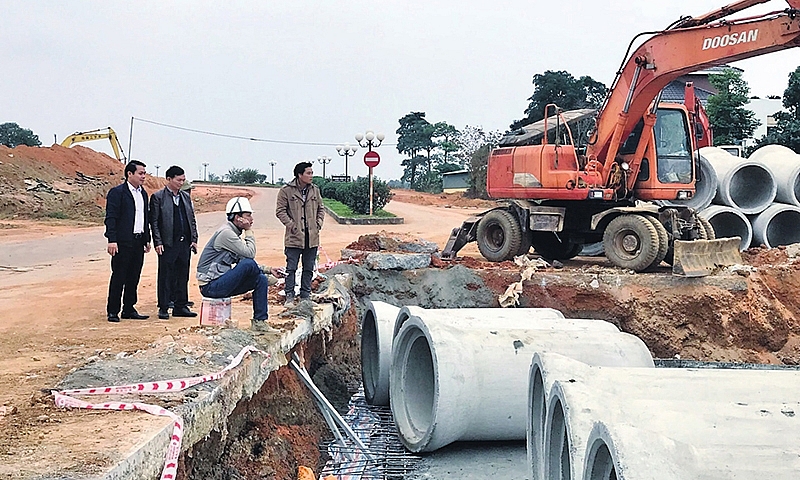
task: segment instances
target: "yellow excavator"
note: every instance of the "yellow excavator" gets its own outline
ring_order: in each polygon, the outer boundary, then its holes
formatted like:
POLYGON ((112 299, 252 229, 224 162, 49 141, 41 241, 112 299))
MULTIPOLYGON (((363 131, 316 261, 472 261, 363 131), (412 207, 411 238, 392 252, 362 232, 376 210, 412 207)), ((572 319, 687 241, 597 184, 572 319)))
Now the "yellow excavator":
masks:
POLYGON ((127 159, 117 136, 114 130, 110 127, 93 130, 84 132, 76 132, 66 138, 61 142, 61 146, 70 147, 76 143, 85 142, 103 139, 109 139, 117 160, 127 164, 127 159))

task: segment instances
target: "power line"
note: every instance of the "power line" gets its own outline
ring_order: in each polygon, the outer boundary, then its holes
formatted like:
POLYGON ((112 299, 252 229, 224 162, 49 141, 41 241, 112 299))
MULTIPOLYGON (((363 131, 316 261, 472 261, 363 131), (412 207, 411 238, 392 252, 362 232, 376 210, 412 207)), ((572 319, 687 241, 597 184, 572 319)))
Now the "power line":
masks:
MULTIPOLYGON (((235 139, 267 143, 312 146, 329 146, 333 147, 343 144, 341 143, 307 142, 282 140, 267 139, 214 132, 173 125, 154 121, 136 117, 132 117, 132 123, 134 118, 138 121, 142 122, 174 129, 207 135, 235 139)), ((392 146, 397 144, 384 144, 388 146, 392 146)))

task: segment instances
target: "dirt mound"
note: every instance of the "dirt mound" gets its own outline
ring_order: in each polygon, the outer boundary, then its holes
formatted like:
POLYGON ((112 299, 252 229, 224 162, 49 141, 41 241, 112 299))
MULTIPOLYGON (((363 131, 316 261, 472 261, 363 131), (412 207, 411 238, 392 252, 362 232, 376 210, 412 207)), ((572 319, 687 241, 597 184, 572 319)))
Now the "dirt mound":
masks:
POLYGON ((486 200, 465 197, 462 193, 443 194, 434 194, 404 189, 392 189, 392 201, 422 205, 428 205, 441 206, 448 208, 483 209, 491 208, 497 205, 497 202, 486 200))
MULTIPOLYGON (((81 146, 70 148, 54 145, 50 147, 36 147, 20 146, 13 149, 0 145, 0 218, 46 218, 69 219, 97 222, 102 220, 104 213, 105 196, 108 190, 122 181, 124 165, 107 155, 81 146)), ((164 179, 148 177, 144 187, 151 192, 161 188, 166 184, 164 179)))

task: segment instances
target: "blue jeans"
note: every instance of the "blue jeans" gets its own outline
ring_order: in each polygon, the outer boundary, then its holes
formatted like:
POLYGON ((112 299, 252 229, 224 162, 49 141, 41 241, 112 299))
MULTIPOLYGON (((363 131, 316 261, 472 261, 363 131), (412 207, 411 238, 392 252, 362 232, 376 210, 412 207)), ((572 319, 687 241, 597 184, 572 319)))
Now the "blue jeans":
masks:
POLYGON ((285 247, 285 253, 287 261, 285 284, 285 293, 287 297, 293 297, 295 290, 295 275, 301 255, 302 257, 302 269, 300 291, 300 298, 305 299, 310 298, 311 288, 311 284, 313 277, 317 253, 317 247, 305 248, 306 249, 285 247))
POLYGON ((255 320, 266 320, 268 316, 268 279, 253 259, 243 259, 233 268, 218 278, 200 287, 201 294, 208 298, 224 298, 243 294, 253 290, 253 307, 255 320))

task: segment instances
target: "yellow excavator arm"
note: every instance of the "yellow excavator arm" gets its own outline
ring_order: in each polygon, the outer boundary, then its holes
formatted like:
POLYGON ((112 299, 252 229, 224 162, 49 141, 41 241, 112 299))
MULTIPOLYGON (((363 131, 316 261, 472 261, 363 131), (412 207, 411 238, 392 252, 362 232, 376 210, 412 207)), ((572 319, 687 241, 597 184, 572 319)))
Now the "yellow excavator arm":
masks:
POLYGON ((76 132, 66 138, 61 142, 61 146, 70 147, 77 143, 85 142, 103 139, 109 139, 113 150, 117 159, 122 162, 127 163, 127 159, 117 136, 115 132, 111 127, 98 129, 84 132, 76 132))

